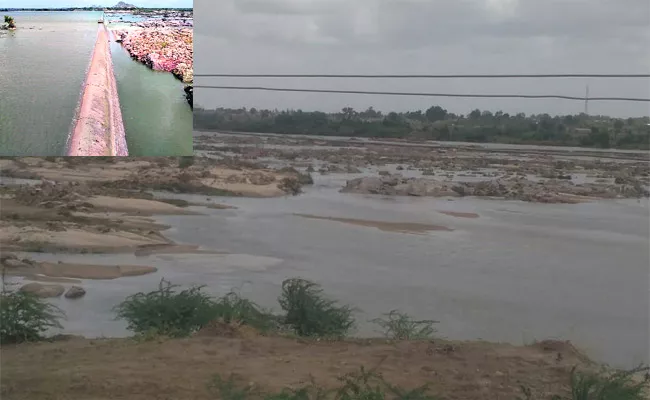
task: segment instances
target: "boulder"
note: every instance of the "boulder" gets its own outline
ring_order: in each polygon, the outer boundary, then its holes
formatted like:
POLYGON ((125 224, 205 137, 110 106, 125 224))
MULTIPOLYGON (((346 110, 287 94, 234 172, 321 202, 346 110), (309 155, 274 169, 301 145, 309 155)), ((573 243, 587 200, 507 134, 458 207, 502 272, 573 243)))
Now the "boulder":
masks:
POLYGON ((22 286, 19 291, 30 293, 42 298, 59 297, 63 294, 65 290, 62 285, 44 284, 33 282, 22 286))
POLYGON ((72 286, 65 294, 64 296, 69 299, 74 299, 78 298, 83 297, 86 293, 85 289, 79 286, 72 286))
POLYGON ((187 100, 191 108, 193 108, 193 86, 187 86, 184 88, 185 94, 186 100, 187 100))
POLYGON ((16 259, 17 259, 17 256, 15 254, 11 253, 4 253, 0 254, 0 263, 4 265, 7 260, 16 259))
POLYGON ((30 267, 32 266, 20 260, 12 258, 8 259, 7 259, 1 264, 8 268, 21 268, 30 267))

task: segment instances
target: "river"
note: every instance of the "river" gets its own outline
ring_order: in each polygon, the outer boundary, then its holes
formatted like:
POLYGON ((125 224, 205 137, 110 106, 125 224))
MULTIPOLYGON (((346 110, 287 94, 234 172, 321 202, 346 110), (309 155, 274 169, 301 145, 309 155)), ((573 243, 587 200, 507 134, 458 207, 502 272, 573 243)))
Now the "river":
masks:
MULTIPOLYGON (((318 281, 331 296, 358 307, 359 335, 377 335, 374 326, 367 321, 395 308, 418 317, 438 320, 438 334, 451 339, 484 340, 522 344, 544 339, 571 340, 595 360, 626 368, 649 360, 649 205, 647 200, 600 201, 582 204, 540 204, 467 198, 455 199, 368 196, 338 193, 347 176, 340 174, 314 176, 316 184, 300 196, 269 199, 235 198, 210 198, 216 202, 233 205, 238 209, 220 210, 192 207, 206 215, 161 217, 156 220, 173 226, 164 234, 181 243, 199 244, 202 248, 230 252, 226 255, 173 254, 138 257, 131 255, 60 255, 30 254, 35 259, 152 265, 160 268, 156 274, 105 281, 83 281, 88 293, 82 300, 70 301, 64 298, 53 300, 67 311, 66 332, 91 336, 127 336, 124 322, 115 320, 111 308, 133 292, 154 290, 162 277, 180 285, 205 284, 213 294, 223 294, 234 288, 263 305, 278 310, 277 299, 283 278, 299 276, 318 281), (446 226, 452 230, 419 234, 396 233, 334 221, 302 218, 295 213, 376 221, 415 222, 446 226), (480 214, 476 219, 452 217, 439 211, 460 211, 480 214)), ((206 196, 175 195, 181 199, 206 202, 206 196)))
MULTIPOLYGON (((12 12, 18 28, 15 32, 0 32, 0 155, 34 155, 51 156, 64 155, 69 134, 95 41, 101 12, 12 12)), ((181 84, 170 74, 154 72, 132 60, 118 45, 113 44, 111 48, 130 155, 143 156, 188 154, 191 150, 192 111, 184 98, 181 84)))

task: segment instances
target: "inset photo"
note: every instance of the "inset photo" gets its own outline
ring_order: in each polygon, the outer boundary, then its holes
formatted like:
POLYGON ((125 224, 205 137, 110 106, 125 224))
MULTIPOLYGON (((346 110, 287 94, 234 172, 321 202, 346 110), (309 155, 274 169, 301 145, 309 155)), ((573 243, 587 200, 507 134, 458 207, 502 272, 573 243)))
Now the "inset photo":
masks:
POLYGON ((132 5, 122 1, 115 4, 65 0, 0 0, 0 156, 183 156, 192 154, 193 19, 192 0, 142 0, 132 5))

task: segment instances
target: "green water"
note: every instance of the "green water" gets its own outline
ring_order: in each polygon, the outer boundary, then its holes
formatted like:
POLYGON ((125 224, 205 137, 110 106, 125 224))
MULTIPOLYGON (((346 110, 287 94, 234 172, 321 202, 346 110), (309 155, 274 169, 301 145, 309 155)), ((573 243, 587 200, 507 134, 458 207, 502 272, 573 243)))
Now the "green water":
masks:
POLYGON ((65 153, 66 144, 79 99, 79 95, 97 35, 97 22, 101 12, 11 12, 18 27, 17 31, 0 33, 0 155, 61 155, 65 153))
POLYGON ((121 108, 126 134, 129 155, 155 156, 174 155, 191 155, 193 150, 192 137, 193 118, 191 109, 184 96, 183 84, 170 73, 153 71, 143 65, 132 60, 128 54, 118 43, 111 42, 111 50, 121 108))
MULTIPOLYGON (((98 30, 97 20, 101 18, 102 12, 12 12, 18 28, 15 32, 0 32, 0 155, 24 156, 29 155, 48 156, 65 155, 70 132, 98 30)), ((118 44, 111 43, 112 55, 129 151, 131 156, 189 155, 192 151, 192 111, 184 98, 183 85, 169 73, 155 72, 132 60, 118 44)))

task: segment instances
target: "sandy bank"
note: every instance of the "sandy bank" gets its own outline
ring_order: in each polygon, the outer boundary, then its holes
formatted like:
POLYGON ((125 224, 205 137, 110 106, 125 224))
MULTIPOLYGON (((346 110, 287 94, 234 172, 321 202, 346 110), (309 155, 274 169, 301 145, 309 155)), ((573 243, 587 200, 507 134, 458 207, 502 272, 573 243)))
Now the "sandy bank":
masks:
POLYGON ((97 39, 86 78, 75 123, 70 136, 68 146, 68 156, 124 156, 128 155, 126 140, 111 57, 108 39, 108 33, 105 27, 99 26, 97 39))
POLYGON ((153 200, 130 198, 120 198, 105 196, 92 196, 86 200, 88 204, 91 204, 96 211, 107 211, 131 213, 150 215, 155 215, 170 214, 174 215, 189 214, 199 214, 167 203, 153 200))
POLYGON ((447 227, 430 224, 415 223, 407 222, 398 222, 376 221, 357 219, 328 217, 304 214, 293 214, 303 218, 333 221, 360 226, 377 228, 383 231, 405 233, 419 233, 419 234, 431 231, 450 231, 453 230, 447 227))
POLYGON ((130 191, 128 195, 120 194, 119 197, 134 197, 147 198, 143 190, 154 190, 181 193, 190 193, 220 196, 275 197, 299 193, 303 177, 296 171, 291 169, 279 171, 235 160, 218 160, 195 157, 192 166, 181 168, 178 159, 174 157, 102 159, 84 158, 50 158, 46 159, 30 157, 7 160, 0 160, 3 176, 30 179, 45 179, 57 182, 69 182, 79 186, 72 191, 78 192, 83 189, 87 195, 115 194, 130 191))
POLYGON ((443 214, 460 218, 469 218, 473 219, 475 218, 479 218, 479 215, 475 213, 464 212, 446 211, 438 211, 443 214))
POLYGON ((141 234, 125 231, 93 232, 96 227, 82 227, 78 228, 68 227, 63 224, 54 230, 36 227, 17 227, 2 223, 0 234, 0 244, 5 251, 63 252, 95 253, 118 252, 132 252, 140 246, 155 244, 163 244, 167 242, 157 236, 141 234))
POLYGON ((77 279, 95 279, 100 280, 113 279, 130 276, 138 276, 156 272, 157 268, 149 266, 131 265, 106 265, 80 264, 59 262, 59 263, 38 262, 28 259, 24 259, 20 260, 12 254, 3 254, 3 261, 0 266, 8 276, 21 276, 30 280, 63 283, 78 283, 77 279))

